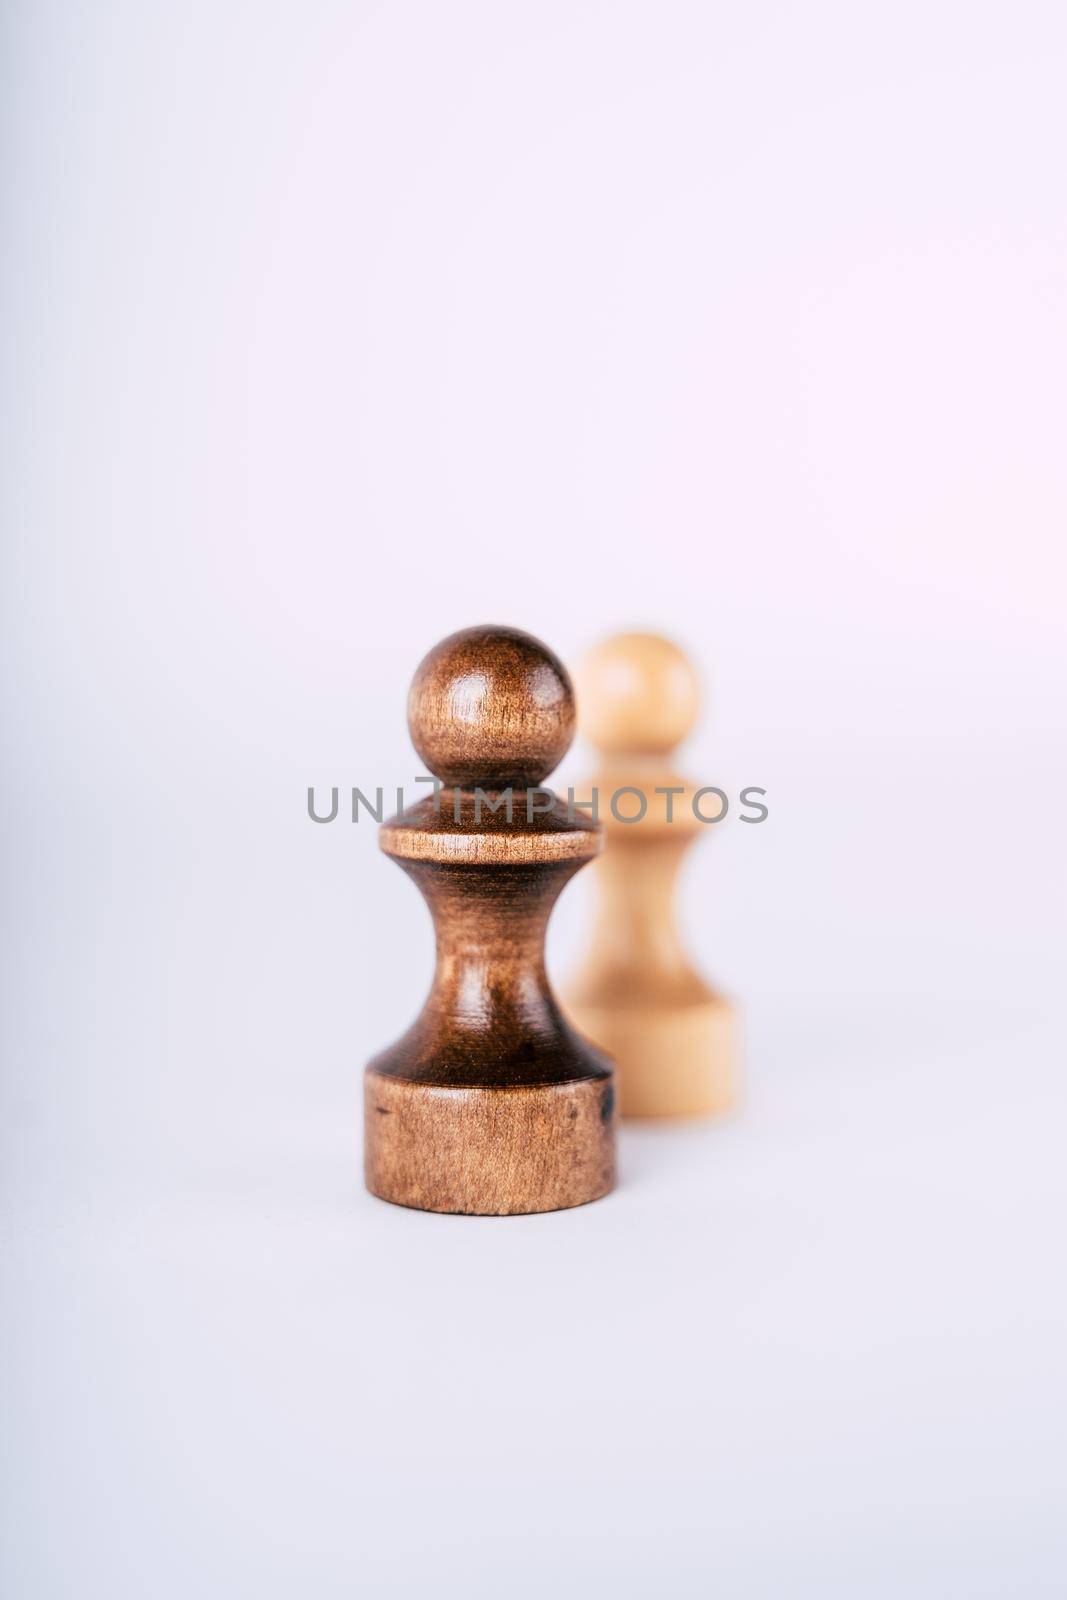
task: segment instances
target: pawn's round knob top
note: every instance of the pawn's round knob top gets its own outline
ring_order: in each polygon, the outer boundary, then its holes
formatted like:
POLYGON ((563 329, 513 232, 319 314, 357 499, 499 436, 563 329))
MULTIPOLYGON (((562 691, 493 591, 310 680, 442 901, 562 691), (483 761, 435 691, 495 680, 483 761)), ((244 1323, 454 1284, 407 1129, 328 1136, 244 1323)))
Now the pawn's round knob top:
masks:
POLYGON ((659 755, 674 749, 692 731, 699 709, 699 678, 687 657, 673 642, 652 633, 632 632, 613 636, 589 652, 577 674, 583 733, 602 751, 609 754, 659 755))
POLYGON ((569 676, 557 656, 535 637, 514 628, 488 625, 462 630, 444 639, 427 654, 415 673, 408 700, 408 722, 413 745, 429 770, 448 787, 493 789, 538 786, 559 763, 573 739, 575 715, 574 696, 569 676))

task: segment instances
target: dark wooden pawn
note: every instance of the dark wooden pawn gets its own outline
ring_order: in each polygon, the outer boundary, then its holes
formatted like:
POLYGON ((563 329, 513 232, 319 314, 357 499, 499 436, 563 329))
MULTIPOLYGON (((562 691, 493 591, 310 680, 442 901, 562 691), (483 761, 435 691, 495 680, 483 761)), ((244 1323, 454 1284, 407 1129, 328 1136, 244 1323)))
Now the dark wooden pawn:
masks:
POLYGON ((544 938, 550 912, 565 882, 601 848, 599 828, 580 812, 570 818, 561 800, 538 786, 564 755, 574 733, 574 698, 567 672, 552 652, 528 634, 505 627, 478 627, 449 636, 426 656, 415 675, 407 707, 413 744, 443 788, 381 827, 380 846, 414 879, 430 906, 438 951, 432 990, 417 1020, 400 1041, 371 1061, 365 1072, 365 1174, 370 1192, 394 1203, 431 1211, 476 1214, 531 1213, 571 1207, 602 1197, 614 1186, 614 1087, 612 1065, 570 1027, 559 1009, 544 968, 544 938))

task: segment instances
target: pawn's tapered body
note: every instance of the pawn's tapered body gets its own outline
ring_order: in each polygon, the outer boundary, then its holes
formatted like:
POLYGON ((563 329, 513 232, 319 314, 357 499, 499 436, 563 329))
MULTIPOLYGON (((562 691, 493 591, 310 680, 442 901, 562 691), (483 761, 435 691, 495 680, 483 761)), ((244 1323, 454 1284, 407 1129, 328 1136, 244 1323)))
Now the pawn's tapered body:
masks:
POLYGON ((611 1064, 568 1025, 550 989, 544 965, 544 936, 551 909, 564 884, 600 847, 600 833, 586 818, 572 818, 542 790, 528 813, 527 792, 555 762, 551 747, 530 754, 531 726, 520 714, 536 691, 535 717, 544 723, 552 685, 540 654, 563 683, 556 741, 569 742, 570 685, 551 653, 514 630, 484 629, 453 636, 428 657, 413 686, 411 724, 419 751, 451 786, 381 828, 380 846, 416 881, 434 916, 437 956, 433 986, 422 1011, 404 1037, 369 1063, 365 1076, 365 1169, 368 1188, 381 1198, 425 1210, 486 1214, 537 1212, 579 1205, 608 1193, 614 1182, 614 1088, 611 1064), (517 751, 480 749, 478 733, 503 721, 517 751), (484 782, 488 805, 463 785, 484 782), (511 673, 510 704, 499 706, 511 673), (510 818, 502 793, 512 789, 510 818))

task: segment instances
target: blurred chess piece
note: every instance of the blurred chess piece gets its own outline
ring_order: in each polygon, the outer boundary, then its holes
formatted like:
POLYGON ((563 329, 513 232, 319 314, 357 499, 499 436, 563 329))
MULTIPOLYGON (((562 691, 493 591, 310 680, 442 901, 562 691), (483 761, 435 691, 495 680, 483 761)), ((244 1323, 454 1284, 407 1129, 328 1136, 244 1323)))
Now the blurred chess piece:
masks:
MULTIPOLYGON (((568 1014, 581 1031, 615 1059, 622 1115, 634 1117, 702 1116, 727 1109, 735 1098, 735 1019, 729 1002, 715 993, 694 969, 683 948, 675 921, 674 888, 684 856, 706 825, 693 811, 694 787, 667 764, 671 752, 691 731, 698 713, 699 683, 691 663, 675 645, 655 634, 631 633, 612 637, 591 652, 576 675, 579 727, 600 752, 600 767, 588 784, 575 790, 581 803, 595 786, 606 849, 594 867, 600 904, 584 964, 564 994, 568 1014)), ((717 800, 700 798, 701 813, 714 819, 717 800)))

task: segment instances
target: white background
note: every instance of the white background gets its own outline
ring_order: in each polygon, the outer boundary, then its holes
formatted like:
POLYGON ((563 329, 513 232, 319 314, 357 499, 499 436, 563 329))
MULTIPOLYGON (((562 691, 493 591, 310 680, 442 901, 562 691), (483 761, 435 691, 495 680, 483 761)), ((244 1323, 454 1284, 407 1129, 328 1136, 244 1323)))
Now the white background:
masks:
MULTIPOLYGON (((3 1591, 14 1600, 107 1596, 1060 1596, 1067 1589, 1063 1254, 1064 554, 1067 394, 1067 14, 1050 4, 191 3, 26 2, 7 6, 1 59, 7 925, 5 929, 3 1591), (357 1099, 362 1063, 409 1025, 429 981, 430 924, 413 888, 376 850, 373 827, 308 822, 306 786, 411 782, 404 699, 416 661, 442 633, 483 620, 526 626, 571 660, 606 631, 656 627, 687 645, 708 682, 707 713, 681 762, 704 782, 769 789, 767 825, 716 829, 694 856, 681 911, 703 968, 737 998, 746 1024, 745 1103, 720 1127, 624 1129, 619 1192, 579 1212, 508 1221, 419 1216, 372 1201, 360 1188, 357 1099)), ((553 969, 574 961, 589 912, 579 881, 553 925, 553 969)))

